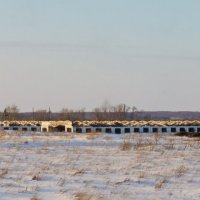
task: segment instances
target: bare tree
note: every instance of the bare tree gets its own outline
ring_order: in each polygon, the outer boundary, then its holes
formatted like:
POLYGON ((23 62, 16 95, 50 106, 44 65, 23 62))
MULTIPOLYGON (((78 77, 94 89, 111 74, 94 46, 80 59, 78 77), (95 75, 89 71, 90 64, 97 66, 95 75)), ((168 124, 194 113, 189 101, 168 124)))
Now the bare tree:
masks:
POLYGON ((111 115, 110 117, 111 107, 112 107, 108 101, 106 99, 100 107, 97 107, 93 109, 94 115, 96 120, 110 120, 111 115))
POLYGON ((113 106, 112 110, 113 108, 113 111, 115 120, 124 120, 125 118, 125 113, 126 115, 125 109, 125 105, 123 104, 118 104, 120 105, 113 106))
POLYGON ((85 120, 85 108, 83 108, 81 109, 76 111, 77 115, 77 120, 81 120, 79 121, 85 120))
POLYGON ((95 108, 93 109, 95 120, 99 121, 102 120, 102 113, 100 108, 95 108))
POLYGON ((132 114, 131 112, 131 118, 132 120, 136 120, 137 118, 138 109, 134 106, 133 106, 131 110, 132 114))
POLYGON ((85 108, 84 108, 77 110, 70 109, 66 108, 64 108, 60 111, 59 115, 59 119, 64 120, 72 120, 70 121, 79 120, 85 120, 85 108))
POLYGON ((0 112, 0 120, 3 120, 4 118, 3 112, 1 110, 0 112))
POLYGON ((64 108, 62 109, 61 110, 59 115, 59 119, 62 120, 73 120, 74 118, 74 110, 72 109, 64 108))
POLYGON ((110 105, 108 101, 106 101, 101 105, 103 106, 98 107, 94 109, 93 108, 94 115, 96 120, 129 120, 133 119, 133 112, 136 112, 137 108, 135 107, 131 107, 121 103, 122 104, 114 105, 110 105))
POLYGON ((13 120, 17 120, 18 119, 19 109, 17 105, 13 104, 14 105, 10 105, 6 107, 4 111, 5 115, 5 119, 9 120, 9 121, 13 120))
POLYGON ((49 120, 49 114, 46 109, 40 109, 42 110, 37 110, 34 112, 34 116, 35 120, 40 121, 45 121, 49 120))

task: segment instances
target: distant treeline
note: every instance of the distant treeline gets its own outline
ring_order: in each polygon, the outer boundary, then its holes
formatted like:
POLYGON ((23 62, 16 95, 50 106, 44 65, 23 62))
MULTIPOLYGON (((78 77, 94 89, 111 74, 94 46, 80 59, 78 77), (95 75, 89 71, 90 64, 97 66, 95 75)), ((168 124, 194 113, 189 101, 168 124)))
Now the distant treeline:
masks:
POLYGON ((0 121, 9 120, 7 121, 16 120, 24 120, 28 121, 31 120, 41 121, 60 120, 69 120, 73 121, 80 120, 80 121, 87 120, 129 120, 127 121, 136 120, 143 120, 147 121, 152 120, 200 120, 200 112, 179 112, 157 111, 152 112, 148 111, 144 111, 138 110, 135 106, 131 107, 124 104, 120 104, 112 107, 109 103, 104 103, 103 105, 94 109, 90 112, 86 112, 85 109, 75 110, 64 108, 59 112, 51 112, 51 109, 34 110, 31 112, 20 112, 19 108, 15 105, 7 106, 4 111, 0 112, 0 121))

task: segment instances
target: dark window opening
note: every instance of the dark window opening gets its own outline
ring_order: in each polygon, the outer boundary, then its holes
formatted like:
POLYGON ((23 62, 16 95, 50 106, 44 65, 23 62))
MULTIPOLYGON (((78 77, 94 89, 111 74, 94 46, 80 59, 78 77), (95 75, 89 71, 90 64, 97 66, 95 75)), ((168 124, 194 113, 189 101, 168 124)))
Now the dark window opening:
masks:
POLYGON ((200 128, 197 128, 197 132, 200 133, 200 128))
POLYGON ((31 130, 32 131, 34 132, 38 130, 34 127, 32 127, 31 130))
POLYGON ((117 134, 121 134, 121 128, 115 128, 115 133, 117 134))
POLYGON ((152 131, 154 133, 158 133, 158 128, 153 128, 152 131))
POLYGON ((67 132, 72 132, 72 129, 71 128, 67 128, 67 132))
POLYGON ((195 132, 195 130, 196 129, 192 128, 187 129, 190 131, 188 132, 195 132))
POLYGON ((98 133, 103 131, 102 130, 101 128, 96 128, 96 132, 98 133))
POLYGON ((9 130, 9 127, 4 127, 4 130, 9 130))
POLYGON ((47 128, 42 128, 42 132, 47 132, 47 128))
POLYGON ((162 129, 162 133, 166 133, 167 132, 167 128, 162 128, 161 131, 162 129))
POLYGON ((59 132, 65 132, 65 126, 60 125, 56 127, 56 130, 59 132))
POLYGON ((27 131, 28 130, 25 126, 24 128, 23 126, 22 131, 27 131))
POLYGON ((56 132, 57 130, 57 128, 50 126, 48 128, 49 133, 50 132, 56 132))
POLYGON ((146 133, 150 132, 149 131, 149 128, 143 128, 143 132, 146 133))
POLYGON ((76 128, 76 132, 78 133, 82 133, 82 128, 76 128))
POLYGON ((130 128, 125 128, 125 133, 130 133, 130 128))
POLYGON ((141 132, 140 131, 140 129, 138 128, 134 128, 134 132, 137 133, 141 132))
POLYGON ((180 128, 180 132, 184 133, 185 131, 186 133, 186 129, 184 128, 180 128))
POLYGON ((176 128, 171 128, 171 132, 173 133, 176 133, 176 128))
POLYGON ((20 129, 17 127, 13 127, 13 128, 14 131, 18 131, 20 129))
POLYGON ((86 128, 86 133, 91 133, 92 132, 91 128, 86 128))
POLYGON ((111 128, 106 128, 105 131, 107 133, 112 133, 112 132, 111 128))

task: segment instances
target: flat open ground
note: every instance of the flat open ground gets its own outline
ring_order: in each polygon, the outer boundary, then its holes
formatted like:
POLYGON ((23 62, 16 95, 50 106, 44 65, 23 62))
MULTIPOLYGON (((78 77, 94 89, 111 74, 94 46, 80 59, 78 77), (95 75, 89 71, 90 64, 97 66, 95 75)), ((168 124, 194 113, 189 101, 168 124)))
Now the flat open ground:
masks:
POLYGON ((146 200, 175 199, 177 200, 200 199, 200 140, 195 138, 177 137, 166 135, 141 135, 131 134, 123 135, 101 134, 44 134, 40 133, 36 134, 26 134, 6 133, 2 132, 0 135, 0 199, 3 200, 57 200, 71 200, 75 199, 80 200, 97 200, 101 199, 110 200, 125 200, 142 199, 146 200))

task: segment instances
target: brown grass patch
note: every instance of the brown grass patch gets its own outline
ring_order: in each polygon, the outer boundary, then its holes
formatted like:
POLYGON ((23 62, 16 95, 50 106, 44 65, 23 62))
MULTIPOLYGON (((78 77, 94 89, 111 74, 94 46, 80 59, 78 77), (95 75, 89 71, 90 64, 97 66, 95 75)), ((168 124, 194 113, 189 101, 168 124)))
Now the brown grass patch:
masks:
POLYGON ((77 200, 90 200, 95 199, 92 197, 94 196, 87 193, 83 192, 80 192, 75 195, 76 199, 77 200))
POLYGON ((128 141, 124 140, 123 143, 120 144, 120 150, 124 151, 128 151, 132 149, 133 145, 130 141, 128 141))
POLYGON ((33 180, 39 181, 43 179, 42 178, 40 174, 40 173, 37 174, 32 177, 32 181, 33 180))
POLYGON ((35 196, 34 196, 29 200, 40 200, 35 196))
POLYGON ((181 165, 181 166, 175 169, 175 175, 178 177, 180 177, 188 171, 188 169, 183 165, 181 165))
POLYGON ((0 172, 0 178, 4 178, 8 173, 8 169, 1 169, 0 172))
POLYGON ((98 133, 92 132, 91 133, 87 133, 86 138, 90 140, 96 139, 99 135, 100 134, 102 133, 98 133))
POLYGON ((159 189, 163 188, 164 184, 168 183, 167 182, 167 179, 164 177, 162 178, 157 179, 155 185, 155 189, 159 190, 159 189))
POLYGON ((73 173, 73 177, 74 176, 80 175, 85 173, 86 172, 82 169, 78 170, 73 173))

